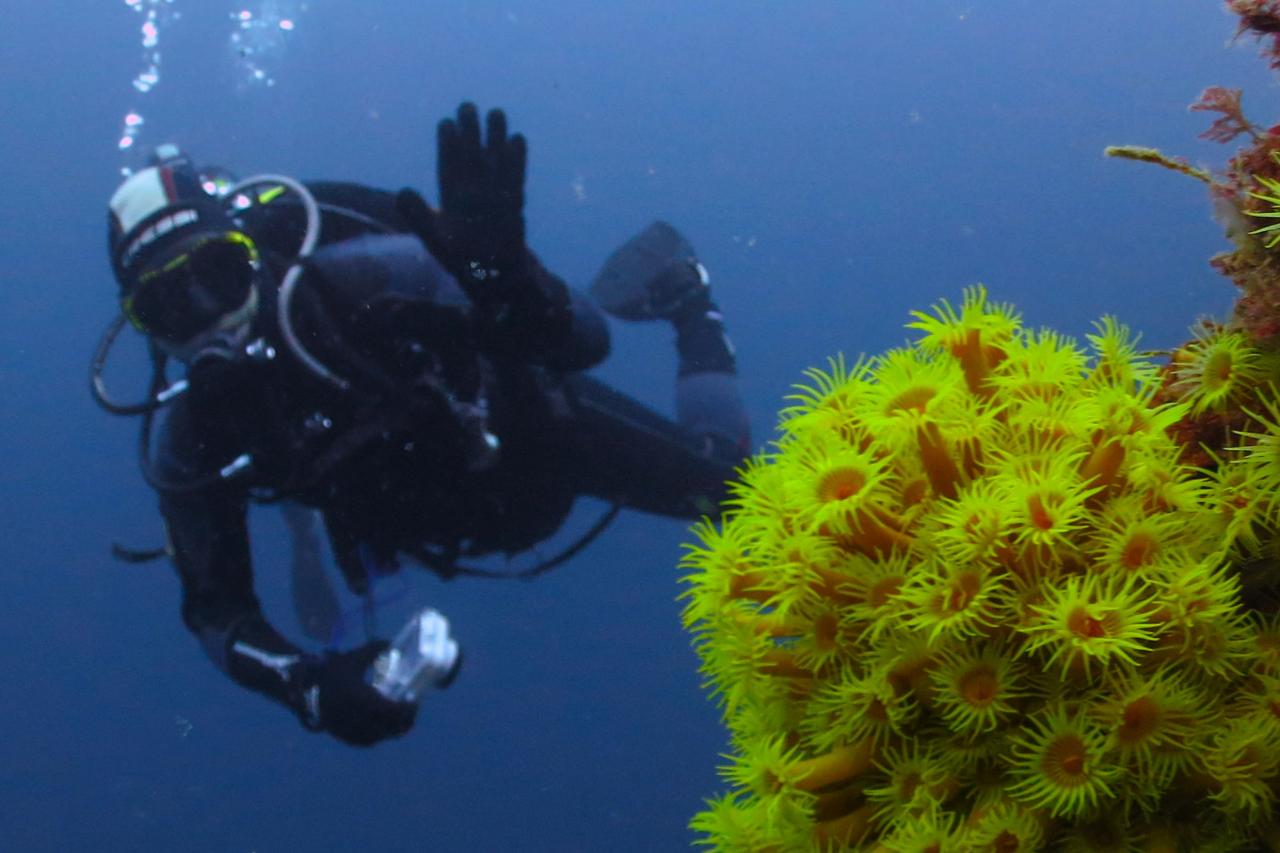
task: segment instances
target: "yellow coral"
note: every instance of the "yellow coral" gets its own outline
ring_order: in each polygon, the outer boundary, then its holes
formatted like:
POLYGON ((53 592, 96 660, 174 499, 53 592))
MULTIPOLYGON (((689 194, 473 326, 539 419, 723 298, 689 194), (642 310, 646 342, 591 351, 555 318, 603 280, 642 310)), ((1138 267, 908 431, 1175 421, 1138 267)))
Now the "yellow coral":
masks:
POLYGON ((1096 334, 1086 336, 1097 355, 1087 380, 1100 384, 1114 386, 1125 392, 1153 385, 1159 371, 1151 361, 1141 356, 1138 350, 1139 336, 1114 317, 1106 316, 1094 324, 1096 334))
MULTIPOLYGON (((1255 179, 1269 192, 1250 192, 1251 196, 1269 205, 1268 209, 1246 211, 1248 215, 1258 218, 1271 219, 1280 218, 1280 181, 1261 175, 1254 175, 1255 179)), ((1271 223, 1248 232, 1254 235, 1266 234, 1265 247, 1274 248, 1280 241, 1280 223, 1271 223)), ((1271 151, 1272 159, 1280 163, 1280 159, 1275 151, 1271 151)))
POLYGON ((1019 704, 1030 694, 1030 681, 1025 667, 1004 644, 992 643, 987 645, 957 644, 938 656, 937 664, 930 672, 933 688, 932 703, 950 730, 964 736, 976 735, 997 729, 1017 713, 1019 704))
POLYGON ((1280 521, 1280 401, 1273 386, 1267 395, 1260 397, 1261 411, 1249 413, 1258 426, 1257 430, 1242 430, 1241 435, 1248 443, 1234 449, 1242 453, 1241 464, 1253 488, 1259 493, 1266 496, 1264 506, 1268 520, 1272 522, 1280 521))
POLYGON ((1242 331, 1227 328, 1211 323, 1203 323, 1195 330, 1195 338, 1183 346, 1174 356, 1172 392, 1179 394, 1191 405, 1193 413, 1224 410, 1231 403, 1238 404, 1250 390, 1262 382, 1267 373, 1267 362, 1242 331))
POLYGON ((1020 735, 1015 738, 1009 773, 1011 783, 1007 789, 1010 796, 1032 809, 1044 809, 1052 817, 1080 818, 1095 815, 1102 804, 1110 798, 1121 775, 1120 767, 1108 759, 1105 749, 1106 739, 1102 731, 1081 714, 1069 711, 1065 703, 1058 701, 1029 718, 1020 735))
POLYGON ((985 288, 980 285, 966 289, 960 311, 956 312, 945 299, 934 307, 934 313, 912 312, 917 321, 909 326, 925 333, 918 346, 927 353, 948 352, 962 367, 970 392, 985 396, 989 391, 987 383, 992 371, 1004 357, 1006 346, 1020 327, 1020 317, 1010 305, 989 303, 985 288))
MULTIPOLYGON (((1235 560, 1267 540, 1280 511, 1280 402, 1248 392, 1257 411, 1211 470, 1190 467, 1170 432, 1192 414, 1214 413, 1240 396, 1186 381, 1221 368, 1211 359, 1162 384, 1160 368, 1138 355, 1135 336, 1113 318, 1100 321, 1085 351, 1063 335, 1025 329, 1015 311, 975 287, 960 304, 913 315, 921 338, 903 349, 810 373, 784 412, 778 445, 744 465, 721 524, 700 523, 685 557, 685 618, 730 730, 733 755, 724 775, 732 789, 693 820, 702 843, 719 850, 971 850, 1098 849, 1183 838, 1247 845, 1266 836, 1280 775, 1280 626, 1247 613, 1235 560)), ((1233 389, 1258 385, 1253 352, 1232 350, 1233 389)))
POLYGON ((1151 612, 1146 600, 1149 594, 1127 577, 1092 573, 1082 576, 1070 576, 1060 583, 1045 584, 1044 590, 1045 604, 1034 607, 1038 616, 1023 630, 1028 654, 1038 652, 1046 665, 1060 669, 1063 677, 1083 675, 1086 680, 1101 670, 1126 666, 1136 666, 1143 652, 1148 650, 1154 637, 1151 612))

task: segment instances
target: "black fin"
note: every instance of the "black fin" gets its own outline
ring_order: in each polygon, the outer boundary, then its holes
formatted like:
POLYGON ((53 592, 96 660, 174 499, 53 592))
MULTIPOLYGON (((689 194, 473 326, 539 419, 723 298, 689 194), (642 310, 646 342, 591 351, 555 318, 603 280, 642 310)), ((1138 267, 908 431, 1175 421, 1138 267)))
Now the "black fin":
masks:
POLYGON ((589 287, 591 295, 606 312, 625 320, 643 320, 656 319, 651 303, 649 286, 675 261, 694 260, 695 252, 691 243, 670 224, 658 219, 615 250, 607 259, 589 287))

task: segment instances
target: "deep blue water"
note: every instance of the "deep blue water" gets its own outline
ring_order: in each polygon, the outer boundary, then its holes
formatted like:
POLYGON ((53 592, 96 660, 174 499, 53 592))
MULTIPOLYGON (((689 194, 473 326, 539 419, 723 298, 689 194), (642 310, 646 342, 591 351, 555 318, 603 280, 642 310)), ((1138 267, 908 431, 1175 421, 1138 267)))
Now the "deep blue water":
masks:
MULTIPOLYGON (((836 352, 878 351, 903 341, 906 314, 982 280, 998 299, 1016 301, 1028 322, 1082 335, 1105 312, 1145 330, 1151 346, 1170 346, 1199 314, 1222 314, 1232 291, 1204 262, 1224 244, 1199 185, 1162 170, 1102 158, 1107 143, 1154 144, 1202 163, 1221 163, 1228 149, 1195 139, 1210 118, 1184 110, 1206 84, 1242 85, 1255 122, 1275 121, 1276 87, 1250 42, 1227 46, 1234 24, 1216 0, 871 0, 572 2, 309 0, 284 48, 273 60, 275 87, 246 86, 228 45, 230 3, 174 0, 183 17, 161 33, 162 82, 144 98, 129 87, 140 67, 139 20, 121 1, 8 3, 0 46, 4 166, 0 171, 0 386, 6 399, 0 425, 0 674, 0 850, 315 851, 342 850, 677 850, 688 846, 687 820, 720 786, 714 770, 725 744, 714 707, 704 698, 675 597, 682 524, 627 514, 588 552, 533 585, 410 577, 411 597, 443 608, 467 644, 468 667, 447 695, 431 697, 410 737, 363 752, 303 731, 291 716, 217 675, 178 620, 178 584, 166 566, 119 566, 107 554, 111 539, 151 545, 162 535, 154 501, 135 469, 135 426, 97 411, 86 392, 86 359, 115 305, 104 249, 105 204, 125 161, 114 144, 124 112, 138 107, 148 119, 139 145, 175 139, 197 156, 246 174, 267 171, 433 190, 433 125, 464 99, 504 108, 531 145, 528 218, 531 245, 569 281, 584 285, 613 245, 657 216, 678 224, 698 245, 739 349, 742 384, 759 442, 767 441, 779 402, 802 370, 836 352)), ((675 361, 666 329, 616 326, 615 354, 600 375, 667 411, 675 361)), ((271 510, 253 517, 259 591, 272 618, 292 634, 281 523, 271 510)), ((142 382, 135 353, 112 375, 125 385, 142 382)))

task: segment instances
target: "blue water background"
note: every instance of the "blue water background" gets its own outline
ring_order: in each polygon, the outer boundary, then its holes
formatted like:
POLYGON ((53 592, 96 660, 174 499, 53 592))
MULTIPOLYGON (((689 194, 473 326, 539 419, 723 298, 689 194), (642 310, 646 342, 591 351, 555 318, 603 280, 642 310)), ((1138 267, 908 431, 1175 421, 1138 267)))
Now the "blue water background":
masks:
MULTIPOLYGON (((1079 0, 919 0, 440 2, 311 0, 275 70, 275 87, 245 87, 227 46, 229 3, 176 0, 184 18, 162 34, 163 80, 145 99, 128 87, 139 67, 138 18, 120 2, 8 3, 0 43, 3 202, 0 206, 0 497, 0 849, 41 851, 676 850, 689 846, 688 819, 721 785, 714 770, 726 745, 715 707, 705 699, 676 598, 682 524, 627 514, 590 551, 533 585, 410 576, 410 597, 442 607, 467 645, 467 669, 447 695, 430 697, 409 737, 363 752, 303 731, 291 716, 217 674, 178 620, 178 585, 167 566, 120 566, 106 552, 112 539, 148 546, 162 537, 154 501, 136 471, 134 425, 97 411, 86 392, 86 360, 115 303, 104 251, 105 204, 123 161, 114 144, 122 113, 137 105, 148 118, 143 143, 172 139, 243 174, 264 171, 434 189, 433 126, 464 98, 505 109, 530 142, 529 238, 546 262, 572 282, 585 285, 608 250, 656 216, 677 223, 700 248, 739 349, 742 385, 759 442, 769 439, 776 409, 803 369, 839 352, 878 351, 904 341, 906 314, 981 280, 1028 319, 1080 336, 1105 312, 1143 329, 1151 347, 1175 344, 1198 315, 1224 313, 1232 291, 1205 263, 1224 243, 1200 185, 1166 171, 1100 156, 1107 143, 1151 144, 1215 164, 1231 149, 1195 139, 1211 118, 1184 110, 1206 84, 1242 85, 1256 122, 1274 120, 1276 87, 1251 42, 1227 46, 1234 24, 1215 0, 1079 0)), ((615 354, 600 375, 668 412, 675 361, 667 328, 616 326, 615 354)), ((259 592, 278 626, 299 635, 287 599, 283 529, 272 510, 253 516, 259 592)), ((136 344, 112 375, 128 388, 142 382, 136 344)), ((408 603, 384 614, 391 629, 408 603)))

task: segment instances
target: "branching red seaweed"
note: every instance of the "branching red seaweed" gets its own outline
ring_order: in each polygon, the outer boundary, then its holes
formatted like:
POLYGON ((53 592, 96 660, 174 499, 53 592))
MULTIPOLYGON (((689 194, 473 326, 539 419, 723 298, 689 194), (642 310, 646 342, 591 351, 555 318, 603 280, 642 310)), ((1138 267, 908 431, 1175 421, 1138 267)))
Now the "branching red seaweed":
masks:
POLYGON ((1241 102, 1243 90, 1226 88, 1219 86, 1213 86, 1204 90, 1199 99, 1188 108, 1192 111, 1204 111, 1217 112, 1223 114, 1200 137, 1225 144, 1243 134, 1248 134, 1256 140, 1259 135, 1256 127, 1247 121, 1243 113, 1241 102))
POLYGON ((1280 0, 1227 0, 1227 8, 1241 17, 1236 34, 1236 38, 1248 32, 1256 35, 1264 44, 1263 55, 1267 57, 1271 68, 1280 70, 1280 0))
MULTIPOLYGON (((1214 218, 1222 225, 1232 248, 1213 257, 1209 263, 1239 288, 1239 295, 1230 323, 1248 334, 1254 344, 1269 351, 1280 351, 1280 124, 1261 126, 1247 119, 1242 104, 1242 90, 1210 85, 1188 109, 1218 115, 1200 137, 1225 144, 1241 139, 1245 144, 1228 160, 1221 171, 1200 168, 1155 149, 1128 146, 1108 148, 1107 154, 1154 163, 1208 183, 1214 218)), ((1236 35, 1253 34, 1261 40, 1272 68, 1280 71, 1280 0, 1226 0, 1227 9, 1240 17, 1236 35)))

